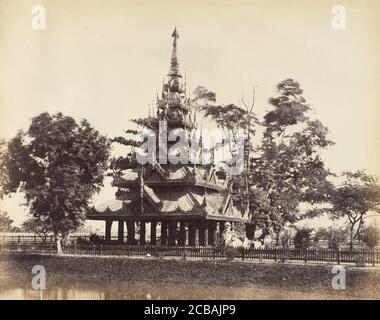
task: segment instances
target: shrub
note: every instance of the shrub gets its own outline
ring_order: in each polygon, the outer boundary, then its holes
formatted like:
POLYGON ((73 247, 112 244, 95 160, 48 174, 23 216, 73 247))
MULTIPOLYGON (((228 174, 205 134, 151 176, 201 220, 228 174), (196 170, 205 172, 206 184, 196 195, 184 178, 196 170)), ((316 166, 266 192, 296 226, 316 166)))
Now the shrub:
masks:
POLYGON ((347 234, 348 236, 349 232, 346 228, 334 228, 331 227, 327 228, 319 228, 315 235, 315 240, 326 240, 329 249, 337 250, 347 239, 347 234))
POLYGON ((88 245, 91 243, 86 239, 82 237, 78 237, 76 243, 79 246, 84 245, 82 246, 88 245))
POLYGON ((365 258, 363 253, 359 253, 355 258, 355 263, 357 267, 364 267, 365 265, 365 258))
POLYGON ((309 247, 311 243, 311 235, 312 229, 304 228, 302 229, 298 229, 294 237, 294 244, 297 249, 304 249, 309 247))
POLYGON ((368 247, 372 249, 373 248, 378 244, 379 236, 378 230, 374 227, 370 226, 370 227, 365 228, 362 233, 364 234, 361 237, 368 247))
POLYGON ((99 235, 95 234, 96 233, 91 233, 89 238, 89 242, 92 244, 99 245, 102 243, 102 240, 99 235))
POLYGON ((289 248, 291 240, 291 234, 289 230, 285 230, 280 236, 280 241, 283 248, 289 248))

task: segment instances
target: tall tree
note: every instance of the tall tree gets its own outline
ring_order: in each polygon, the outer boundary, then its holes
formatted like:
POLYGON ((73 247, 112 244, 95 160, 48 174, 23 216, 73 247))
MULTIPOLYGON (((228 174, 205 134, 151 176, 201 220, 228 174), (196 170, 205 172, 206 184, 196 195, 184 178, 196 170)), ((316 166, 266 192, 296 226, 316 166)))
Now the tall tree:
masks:
MULTIPOLYGON (((245 215, 249 214, 250 203, 249 188, 249 169, 251 165, 251 155, 254 150, 252 140, 256 132, 256 128, 258 124, 258 120, 254 111, 255 97, 255 91, 254 89, 252 101, 250 105, 246 104, 244 98, 240 99, 244 107, 242 108, 233 104, 223 105, 215 105, 207 103, 201 107, 201 111, 203 111, 205 117, 212 119, 218 127, 223 129, 225 137, 228 139, 229 152, 231 156, 234 156, 239 143, 243 142, 244 151, 243 160, 243 172, 228 178, 232 188, 235 184, 235 189, 240 191, 236 193, 238 196, 241 204, 240 208, 245 215), (242 134, 242 138, 238 136, 242 134)), ((215 103, 215 99, 211 101, 215 103)))
POLYGON ((96 130, 84 119, 79 124, 72 118, 59 113, 52 115, 48 113, 43 113, 33 119, 27 132, 20 131, 8 144, 8 153, 7 165, 9 176, 9 182, 6 187, 9 192, 24 192, 26 203, 32 215, 51 228, 57 239, 57 252, 62 254, 61 239, 66 237, 69 233, 81 226, 85 219, 91 197, 100 190, 103 182, 104 173, 108 166, 108 161, 110 150, 110 142, 96 130))
POLYGON ((271 230, 275 233, 277 239, 285 223, 294 223, 298 218, 300 202, 308 202, 313 204, 327 201, 331 187, 327 178, 330 174, 320 156, 318 152, 334 143, 327 138, 328 130, 319 120, 311 120, 306 113, 311 109, 303 96, 303 91, 298 83, 290 78, 279 83, 277 87, 278 95, 268 100, 273 109, 265 114, 263 123, 264 129, 263 138, 251 163, 249 171, 250 225, 247 229, 249 233, 248 236, 252 238, 257 227, 263 228, 264 236, 271 230))
POLYGON ((373 176, 366 174, 364 171, 360 170, 355 172, 346 172, 342 174, 343 182, 333 189, 331 200, 331 207, 328 211, 333 218, 347 218, 350 228, 350 249, 352 249, 354 240, 358 238, 363 226, 365 217, 371 212, 376 213, 380 213, 380 187, 376 180, 373 176))

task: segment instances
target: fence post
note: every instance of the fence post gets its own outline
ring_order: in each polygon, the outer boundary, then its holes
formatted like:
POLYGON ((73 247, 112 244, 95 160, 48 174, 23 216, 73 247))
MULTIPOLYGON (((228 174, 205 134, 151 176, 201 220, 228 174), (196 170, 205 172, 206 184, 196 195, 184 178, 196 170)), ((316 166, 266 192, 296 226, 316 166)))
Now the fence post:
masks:
POLYGON ((242 251, 242 259, 244 262, 245 258, 245 249, 243 246, 242 251))
POLYGON ((93 246, 93 255, 96 255, 96 247, 94 243, 93 246))
POLYGON ((306 247, 305 252, 305 263, 307 263, 308 257, 308 250, 306 247))
POLYGON ((75 240, 74 247, 74 253, 76 256, 77 252, 77 243, 75 240))
POLYGON ((102 255, 103 251, 102 244, 100 244, 100 255, 102 255))
POLYGON ((340 256, 340 248, 337 248, 337 264, 340 265, 340 259, 341 261, 340 256))
POLYGON ((277 247, 274 248, 275 257, 275 261, 277 261, 277 247))

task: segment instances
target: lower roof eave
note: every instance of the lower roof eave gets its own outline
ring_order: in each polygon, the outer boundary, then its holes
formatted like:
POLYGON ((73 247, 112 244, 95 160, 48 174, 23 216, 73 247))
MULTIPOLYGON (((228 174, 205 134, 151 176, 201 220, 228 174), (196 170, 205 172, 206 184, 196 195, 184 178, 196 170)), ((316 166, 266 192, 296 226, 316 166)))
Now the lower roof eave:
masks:
POLYGON ((87 220, 99 220, 97 221, 111 220, 115 221, 119 220, 126 221, 154 221, 158 222, 162 221, 185 220, 208 220, 217 221, 236 222, 240 222, 244 223, 247 222, 247 219, 239 217, 233 217, 218 215, 206 215, 208 216, 197 214, 173 214, 163 215, 165 214, 159 215, 155 214, 135 215, 115 214, 111 215, 107 214, 108 215, 91 215, 87 216, 87 220))
MULTIPOLYGON (((196 181, 184 179, 179 179, 178 180, 174 180, 152 181, 144 181, 144 184, 150 187, 160 186, 161 187, 165 186, 169 187, 178 186, 188 186, 205 188, 218 191, 222 191, 226 190, 226 186, 208 182, 206 181, 199 181, 201 180, 196 181)), ((117 187, 124 188, 138 187, 141 183, 137 180, 123 180, 119 182, 113 182, 113 186, 117 187)))
POLYGON ((132 221, 157 221, 157 222, 161 221, 184 220, 204 220, 204 216, 196 214, 180 214, 160 215, 154 214, 148 215, 150 214, 142 215, 125 215, 116 214, 112 215, 105 215, 87 216, 87 220, 112 220, 117 221, 115 220, 132 221))
POLYGON ((208 215, 206 219, 209 220, 214 220, 230 222, 239 222, 246 223, 247 221, 247 219, 243 217, 236 217, 226 216, 212 215, 208 215))

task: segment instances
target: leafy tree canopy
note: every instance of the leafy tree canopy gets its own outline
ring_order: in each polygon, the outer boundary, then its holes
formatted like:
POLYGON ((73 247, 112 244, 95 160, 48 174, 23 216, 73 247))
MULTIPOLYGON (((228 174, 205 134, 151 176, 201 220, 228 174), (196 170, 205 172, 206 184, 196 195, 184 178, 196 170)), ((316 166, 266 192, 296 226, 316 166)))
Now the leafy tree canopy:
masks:
POLYGON ((380 213, 380 187, 377 182, 375 177, 369 175, 362 170, 354 172, 344 172, 342 175, 343 182, 332 190, 331 203, 331 208, 327 211, 333 219, 346 217, 350 225, 350 245, 352 249, 354 239, 357 239, 364 224, 365 217, 371 212, 376 214, 380 213))
POLYGON ((6 192, 7 191, 3 188, 8 184, 8 178, 6 162, 7 164, 7 154, 8 154, 6 141, 4 139, 0 139, 0 198, 1 200, 6 192))
POLYGON ((237 180, 237 196, 242 204, 249 203, 249 208, 251 223, 265 229, 270 228, 278 234, 286 223, 294 223, 299 217, 299 206, 301 202, 308 202, 314 204, 328 201, 331 184, 327 178, 332 174, 326 167, 319 153, 323 149, 334 143, 327 138, 328 130, 319 120, 311 120, 308 115, 310 108, 302 94, 302 90, 297 82, 289 78, 277 86, 279 96, 269 99, 272 110, 267 112, 262 123, 264 130, 263 138, 256 149, 249 168, 249 185, 248 192, 242 192, 244 187, 237 180))
POLYGON ((7 212, 0 211, 0 232, 11 232, 15 231, 13 226, 12 225, 14 221, 10 218, 7 212))
POLYGON ((107 138, 91 127, 85 119, 78 123, 72 118, 59 113, 52 115, 48 113, 43 113, 33 119, 28 131, 20 131, 8 144, 7 166, 9 177, 9 181, 6 186, 7 192, 14 192, 19 191, 25 194, 26 204, 30 209, 30 213, 51 228, 56 235, 64 236, 81 225, 89 208, 88 204, 92 196, 101 189, 104 173, 107 168, 110 149, 110 143, 107 138))

